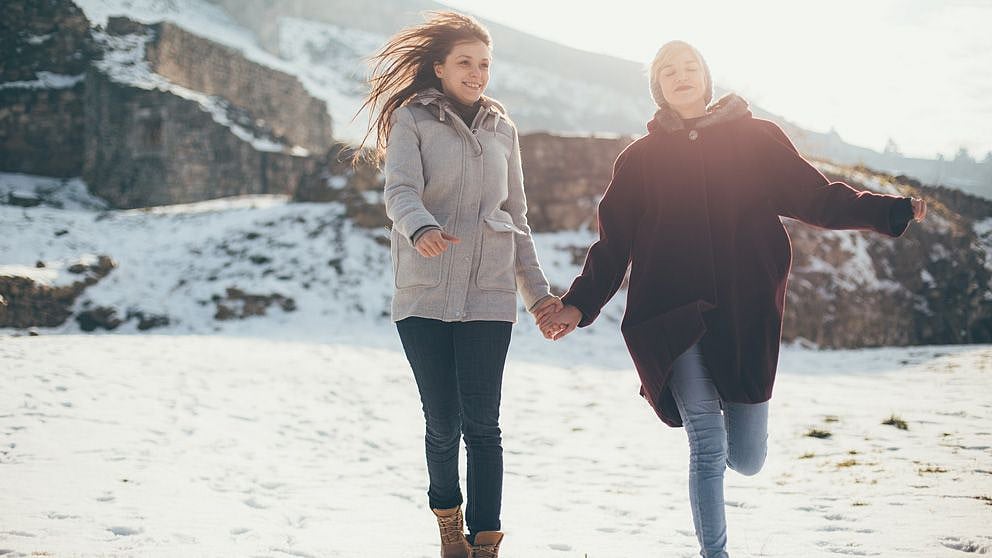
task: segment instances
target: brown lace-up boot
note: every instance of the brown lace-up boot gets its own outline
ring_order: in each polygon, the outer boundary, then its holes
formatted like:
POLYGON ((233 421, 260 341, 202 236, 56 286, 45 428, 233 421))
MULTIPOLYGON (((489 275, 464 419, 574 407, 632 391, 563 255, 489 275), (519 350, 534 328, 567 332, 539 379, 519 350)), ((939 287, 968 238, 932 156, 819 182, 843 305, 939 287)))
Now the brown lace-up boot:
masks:
POLYGON ((463 518, 460 507, 446 509, 432 509, 436 516, 439 526, 442 546, 441 553, 441 558, 471 558, 471 548, 466 539, 464 533, 463 518))
POLYGON ((498 558, 498 553, 500 544, 504 536, 503 532, 495 531, 482 531, 475 535, 472 551, 471 558, 498 558))

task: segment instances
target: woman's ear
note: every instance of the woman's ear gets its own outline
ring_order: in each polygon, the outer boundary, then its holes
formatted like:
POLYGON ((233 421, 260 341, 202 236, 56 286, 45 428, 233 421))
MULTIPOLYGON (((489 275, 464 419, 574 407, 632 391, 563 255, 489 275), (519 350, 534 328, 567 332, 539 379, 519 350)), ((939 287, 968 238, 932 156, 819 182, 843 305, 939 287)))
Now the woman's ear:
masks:
POLYGON ((443 79, 443 66, 442 64, 438 62, 434 62, 433 65, 434 72, 437 78, 441 79, 442 77, 443 79))

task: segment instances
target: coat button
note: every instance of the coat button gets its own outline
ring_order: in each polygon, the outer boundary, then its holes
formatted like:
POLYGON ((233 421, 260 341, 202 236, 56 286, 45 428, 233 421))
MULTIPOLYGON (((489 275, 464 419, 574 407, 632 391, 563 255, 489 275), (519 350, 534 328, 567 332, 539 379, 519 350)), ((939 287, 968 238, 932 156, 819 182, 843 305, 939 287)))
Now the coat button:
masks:
POLYGON ((694 129, 689 132, 688 137, 690 141, 695 141, 698 137, 698 132, 694 129))

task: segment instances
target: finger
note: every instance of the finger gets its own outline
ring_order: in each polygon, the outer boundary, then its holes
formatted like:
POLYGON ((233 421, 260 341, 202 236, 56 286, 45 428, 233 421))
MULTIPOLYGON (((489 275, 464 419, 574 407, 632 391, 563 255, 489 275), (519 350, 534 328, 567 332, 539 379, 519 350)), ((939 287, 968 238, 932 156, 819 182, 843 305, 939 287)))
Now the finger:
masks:
POLYGON ((445 232, 441 232, 441 237, 446 240, 455 243, 459 243, 460 239, 457 237, 453 235, 449 234, 445 232))
POLYGON ((540 307, 536 310, 536 316, 541 317, 548 314, 557 313, 561 311, 564 308, 559 299, 553 298, 546 302, 540 307))
POLYGON ((576 327, 572 324, 568 324, 567 326, 556 334, 555 339, 556 340, 560 339, 565 336, 572 332, 576 327))
POLYGON ((558 312, 553 304, 546 304, 543 306, 538 308, 535 312, 535 320, 539 321, 545 317, 552 314, 558 312))
POLYGON ((556 315, 554 314, 549 314, 543 316, 537 320, 537 324, 542 328, 550 326, 554 320, 556 315))

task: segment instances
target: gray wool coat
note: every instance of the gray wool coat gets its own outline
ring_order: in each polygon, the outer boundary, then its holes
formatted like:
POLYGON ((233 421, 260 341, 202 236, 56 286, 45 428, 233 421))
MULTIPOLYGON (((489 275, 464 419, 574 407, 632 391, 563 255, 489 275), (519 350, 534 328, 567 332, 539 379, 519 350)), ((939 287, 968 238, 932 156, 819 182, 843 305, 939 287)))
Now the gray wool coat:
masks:
POLYGON ((467 126, 440 91, 432 88, 419 93, 394 112, 386 149, 384 199, 387 216, 391 221, 391 248, 394 294, 392 305, 392 321, 415 316, 451 322, 479 320, 517 321, 517 292, 531 311, 550 295, 549 283, 540 266, 526 215, 527 211, 517 131, 500 104, 485 97, 471 127, 467 126), (440 256, 424 258, 414 248, 413 235, 424 226, 435 226, 461 239, 440 256))

